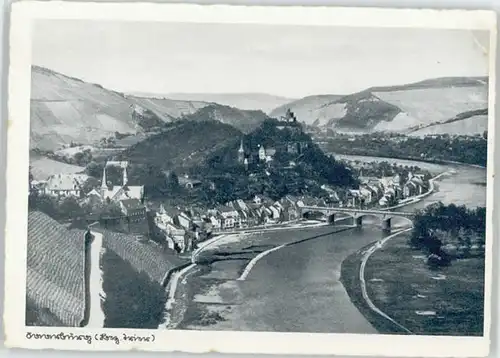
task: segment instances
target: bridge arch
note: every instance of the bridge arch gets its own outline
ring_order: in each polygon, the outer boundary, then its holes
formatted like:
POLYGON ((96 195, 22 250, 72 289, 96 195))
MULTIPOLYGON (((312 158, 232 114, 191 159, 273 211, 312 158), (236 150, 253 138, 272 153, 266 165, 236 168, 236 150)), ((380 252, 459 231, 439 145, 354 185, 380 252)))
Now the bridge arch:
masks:
POLYGON ((384 220, 380 214, 368 213, 359 213, 353 217, 355 219, 354 220, 353 224, 359 227, 362 226, 363 222, 365 218, 373 218, 376 223, 379 223, 384 220))
POLYGON ((301 218, 312 220, 320 218, 323 219, 328 219, 328 217, 327 213, 320 210, 319 210, 309 209, 311 210, 306 210, 302 212, 301 216, 303 217, 301 218))
POLYGON ((330 207, 319 207, 311 206, 302 208, 302 217, 306 218, 310 218, 312 213, 316 214, 316 218, 321 217, 321 219, 326 219, 330 224, 334 224, 336 218, 343 218, 347 219, 352 218, 354 226, 362 226, 363 218, 370 217, 375 218, 375 221, 381 224, 382 228, 390 231, 392 221, 396 218, 407 222, 413 227, 413 221, 412 221, 414 214, 410 212, 394 212, 377 209, 344 208, 330 207))
POLYGON ((393 220, 391 219, 395 219, 404 221, 409 224, 409 226, 413 227, 413 223, 414 225, 412 218, 408 217, 409 216, 397 215, 389 215, 385 218, 386 220, 389 219, 393 224, 393 220))
POLYGON ((327 220, 330 224, 334 224, 335 222, 335 220, 345 220, 350 219, 355 220, 355 215, 354 213, 346 212, 336 212, 335 211, 327 213, 327 220))

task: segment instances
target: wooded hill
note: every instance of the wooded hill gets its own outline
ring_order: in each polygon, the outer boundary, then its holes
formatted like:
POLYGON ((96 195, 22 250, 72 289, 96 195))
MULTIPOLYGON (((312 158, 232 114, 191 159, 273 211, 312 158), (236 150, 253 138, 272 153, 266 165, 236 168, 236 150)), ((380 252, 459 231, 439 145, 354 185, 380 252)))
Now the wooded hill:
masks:
POLYGON ((266 119, 258 128, 246 135, 231 126, 213 120, 199 121, 191 121, 187 120, 173 124, 168 130, 145 140, 122 152, 117 159, 129 160, 131 167, 129 173, 129 180, 132 185, 140 183, 146 186, 146 193, 151 198, 159 198, 183 192, 176 183, 169 180, 166 172, 174 173, 177 178, 186 174, 192 178, 200 180, 204 185, 197 198, 190 198, 206 204, 220 203, 237 198, 247 199, 256 194, 264 194, 276 199, 288 194, 321 194, 320 185, 327 184, 341 188, 357 186, 356 180, 344 165, 325 155, 298 123, 284 126, 282 122, 272 119, 266 119), (273 151, 273 160, 268 162, 258 159, 258 151, 261 146, 273 151), (247 167, 238 159, 238 150, 242 140, 245 150, 245 156, 249 163, 247 167), (215 184, 208 190, 209 183, 215 184))

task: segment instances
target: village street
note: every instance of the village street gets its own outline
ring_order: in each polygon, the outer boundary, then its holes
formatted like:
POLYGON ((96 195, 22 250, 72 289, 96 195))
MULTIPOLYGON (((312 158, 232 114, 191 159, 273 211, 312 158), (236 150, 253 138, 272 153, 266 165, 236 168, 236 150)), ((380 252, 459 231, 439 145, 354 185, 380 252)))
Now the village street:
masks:
POLYGON ((94 239, 91 244, 90 261, 90 274, 88 278, 89 282, 89 296, 88 308, 90 312, 89 316, 89 321, 87 327, 92 328, 100 328, 104 327, 105 316, 100 302, 104 299, 102 287, 102 274, 100 266, 100 260, 102 248, 102 234, 97 232, 92 232, 94 239))

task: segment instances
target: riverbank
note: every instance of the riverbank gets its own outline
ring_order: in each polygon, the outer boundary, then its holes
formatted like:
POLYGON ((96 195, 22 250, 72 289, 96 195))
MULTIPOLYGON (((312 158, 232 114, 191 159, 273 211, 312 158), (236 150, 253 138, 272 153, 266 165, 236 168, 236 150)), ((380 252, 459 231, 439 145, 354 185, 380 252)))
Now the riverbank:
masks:
MULTIPOLYGON (((236 231, 219 232, 215 236, 208 240, 201 242, 198 248, 194 250, 191 256, 191 262, 196 263, 197 258, 201 252, 209 247, 215 248, 221 245, 240 241, 250 234, 254 234, 287 230, 293 230, 302 229, 325 226, 330 225, 326 222, 314 221, 302 221, 297 220, 293 221, 287 222, 278 225, 250 227, 236 231)), ((334 221, 343 221, 348 217, 340 217, 334 221)))
POLYGON ((342 153, 336 152, 338 153, 328 153, 333 156, 339 155, 344 156, 351 156, 364 157, 368 158, 375 157, 387 159, 397 159, 425 163, 441 165, 453 165, 466 166, 474 168, 486 169, 486 166, 481 165, 462 162, 444 160, 436 159, 427 159, 419 157, 403 156, 393 157, 395 156, 387 156, 383 154, 379 153, 351 154, 353 153, 342 153))
MULTIPOLYGON (((483 335, 484 303, 484 260, 477 258, 457 260, 450 266, 437 271, 430 270, 425 262, 425 256, 419 251, 411 249, 408 245, 409 234, 393 238, 390 243, 372 254, 368 260, 364 272, 367 293, 374 305, 399 324, 415 334, 435 335, 478 336, 483 335)), ((379 332, 385 334, 403 334, 407 332, 372 310, 363 298, 359 273, 365 250, 371 246, 347 258, 342 265, 342 281, 353 303, 379 332)))
MULTIPOLYGON (((256 243, 263 240, 263 235, 284 232, 290 230, 305 230, 309 228, 327 227, 328 223, 318 222, 293 222, 270 227, 250 228, 236 232, 225 233, 201 243, 199 247, 192 253, 191 261, 193 265, 181 271, 173 277, 173 284, 169 284, 168 292, 169 298, 164 322, 160 328, 184 328, 197 323, 199 327, 212 326, 223 320, 221 313, 229 313, 221 307, 206 310, 206 305, 197 304, 192 302, 196 296, 210 296, 210 291, 217 283, 210 280, 196 280, 195 277, 210 274, 215 266, 224 266, 226 271, 231 271, 230 277, 223 278, 240 281, 245 281, 249 274, 258 261, 271 253, 284 248, 295 242, 288 240, 280 245, 275 242, 270 245, 256 245, 256 243), (195 282, 190 285, 186 285, 188 277, 195 282), (188 313, 189 307, 197 313, 188 313)), ((434 191, 434 181, 448 173, 444 172, 431 179, 429 191, 414 197, 408 201, 382 210, 393 210, 417 203, 434 191)), ((346 223, 349 217, 342 217, 335 219, 336 223, 346 223)), ((335 229, 342 230, 341 226, 335 229)), ((303 240, 294 240, 298 243, 303 240)), ((229 285, 226 281, 225 286, 229 285)))
MULTIPOLYGON (((294 231, 293 236, 286 230, 276 230, 250 234, 237 241, 218 243, 201 252, 197 260, 197 265, 190 271, 186 273, 177 286, 175 304, 170 311, 173 318, 168 328, 214 330, 255 330, 256 325, 263 325, 263 322, 255 322, 249 317, 252 313, 250 307, 252 300, 247 296, 256 292, 248 288, 256 284, 267 289, 280 284, 274 281, 272 285, 261 279, 260 259, 265 265, 272 261, 278 264, 281 260, 268 259, 267 253, 282 255, 280 248, 288 250, 296 246, 306 247, 309 240, 325 240, 336 234, 350 231, 354 229, 352 225, 344 225, 340 224, 333 226, 325 225, 311 226, 294 231), (257 273, 251 270, 256 266, 257 273), (258 260, 260 265, 254 265, 258 260), (253 322, 247 327, 249 321, 253 322)), ((353 246, 355 242, 350 242, 342 246, 353 246)), ((340 259, 337 266, 340 272, 340 259)))
POLYGON ((379 333, 386 334, 392 333, 397 334, 407 334, 408 332, 381 315, 374 311, 365 298, 362 291, 362 286, 360 272, 361 264, 365 255, 366 251, 370 250, 377 243, 371 243, 346 258, 342 263, 340 280, 347 292, 352 303, 379 333))
MULTIPOLYGON (((352 302, 380 333, 389 334, 476 335, 482 335, 483 330, 484 284, 484 259, 476 258, 454 261, 451 266, 442 269, 438 272, 431 270, 425 263, 426 257, 419 251, 410 248, 408 241, 410 233, 402 232, 386 239, 391 242, 384 245, 378 242, 371 244, 347 258, 342 264, 341 279, 352 302)), ((431 195, 434 190, 434 183, 440 176, 431 179, 430 191, 421 195, 426 196, 431 195)))
MULTIPOLYGON (((240 280, 247 276, 250 269, 248 265, 255 261, 256 257, 263 254, 271 246, 261 244, 265 234, 279 234, 291 230, 303 230, 328 227, 329 223, 314 221, 294 221, 278 225, 248 228, 237 232, 225 232, 201 243, 191 256, 191 265, 184 264, 171 276, 167 286, 167 293, 168 297, 165 307, 164 317, 159 327, 161 329, 168 329, 177 328, 182 322, 189 306, 189 301, 193 300, 196 294, 202 294, 215 283, 210 280, 206 280, 187 286, 187 278, 194 276, 208 274, 213 270, 213 266, 219 266, 223 260, 223 265, 228 266, 226 270, 234 272, 234 280, 240 280)), ((196 317, 191 317, 186 321, 193 322, 198 322, 202 327, 222 320, 221 316, 211 311, 198 310, 196 317)), ((349 219, 348 217, 339 217, 334 221, 341 223, 349 219)), ((334 230, 344 230, 341 225, 334 230)))

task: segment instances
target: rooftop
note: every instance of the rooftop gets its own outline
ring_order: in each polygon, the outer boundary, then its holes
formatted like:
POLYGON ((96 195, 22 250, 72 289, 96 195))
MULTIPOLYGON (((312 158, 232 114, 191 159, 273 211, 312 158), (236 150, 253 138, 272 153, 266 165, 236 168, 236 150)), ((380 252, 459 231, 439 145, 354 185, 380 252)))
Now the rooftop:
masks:
POLYGON ((144 207, 140 200, 133 198, 134 199, 129 199, 121 200, 121 202, 126 209, 129 210, 134 210, 143 209, 144 207))
POLYGON ((235 209, 231 207, 227 206, 221 206, 217 209, 221 212, 231 212, 235 211, 235 209))

